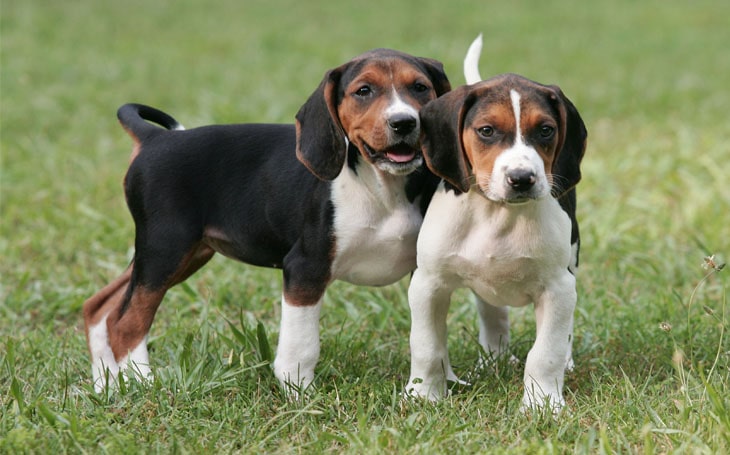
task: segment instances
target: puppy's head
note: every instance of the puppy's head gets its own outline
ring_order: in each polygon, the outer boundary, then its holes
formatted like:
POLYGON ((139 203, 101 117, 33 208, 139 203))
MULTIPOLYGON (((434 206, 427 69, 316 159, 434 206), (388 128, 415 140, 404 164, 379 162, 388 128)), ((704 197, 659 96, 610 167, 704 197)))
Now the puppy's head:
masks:
POLYGON ((348 144, 354 145, 364 160, 382 171, 397 175, 407 174, 418 168, 423 161, 419 143, 420 133, 419 109, 430 101, 450 90, 450 85, 440 62, 385 49, 378 49, 366 53, 339 67, 328 71, 319 86, 297 113, 297 157, 310 171, 323 180, 332 180, 339 174, 345 162, 348 144))
POLYGON ((584 153, 587 134, 583 121, 575 108, 558 87, 542 85, 517 75, 507 74, 469 86, 463 86, 428 104, 421 112, 423 150, 430 169, 462 192, 468 192, 473 184, 489 199, 498 202, 519 203, 544 197, 551 193, 558 197, 577 184, 581 177, 579 165, 584 153))

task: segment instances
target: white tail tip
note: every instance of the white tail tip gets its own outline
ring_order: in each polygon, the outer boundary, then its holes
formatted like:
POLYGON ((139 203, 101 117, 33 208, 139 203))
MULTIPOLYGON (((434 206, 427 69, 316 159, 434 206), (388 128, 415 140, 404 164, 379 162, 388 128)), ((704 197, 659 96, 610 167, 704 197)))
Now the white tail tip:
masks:
POLYGON ((479 72, 479 60, 482 48, 482 34, 480 33, 470 46, 466 54, 464 61, 464 66, 463 66, 466 83, 470 85, 481 81, 482 79, 479 72))

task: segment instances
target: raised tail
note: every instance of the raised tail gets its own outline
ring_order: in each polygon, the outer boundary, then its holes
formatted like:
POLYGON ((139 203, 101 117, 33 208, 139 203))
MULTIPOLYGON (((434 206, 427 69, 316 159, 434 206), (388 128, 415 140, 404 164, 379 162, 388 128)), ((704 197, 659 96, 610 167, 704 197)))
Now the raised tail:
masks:
POLYGON ((146 105, 130 103, 121 106, 117 112, 117 116, 121 124, 124 128, 137 142, 141 142, 147 136, 163 131, 163 129, 148 122, 153 122, 167 130, 183 130, 185 129, 179 122, 169 115, 159 110, 146 105))
POLYGON ((479 60, 482 48, 482 34, 479 34, 477 38, 473 41, 468 50, 465 57, 463 67, 466 83, 469 85, 482 81, 482 78, 479 71, 479 60))

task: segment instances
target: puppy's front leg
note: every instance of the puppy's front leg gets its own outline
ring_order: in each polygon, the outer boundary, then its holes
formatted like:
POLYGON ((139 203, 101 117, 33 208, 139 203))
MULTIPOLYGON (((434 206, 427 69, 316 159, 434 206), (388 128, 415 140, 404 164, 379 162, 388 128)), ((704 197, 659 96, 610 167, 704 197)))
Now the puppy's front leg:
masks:
POLYGON ((573 313, 577 299, 574 276, 566 271, 561 277, 555 280, 535 302, 537 329, 536 341, 528 354, 525 366, 524 383, 525 390, 523 398, 522 409, 543 408, 548 404, 556 414, 565 404, 562 394, 566 362, 572 340, 573 313))
POLYGON ((453 380, 457 379, 450 366, 447 348, 447 329, 446 318, 450 303, 451 290, 446 288, 438 277, 432 276, 418 268, 414 273, 409 288, 409 302, 411 313, 411 332, 410 337, 411 359, 411 370, 409 382, 406 388, 406 393, 434 400, 440 399, 447 394, 447 379, 453 380))
POLYGON ((314 380, 314 370, 319 358, 320 352, 319 323, 322 300, 321 298, 315 305, 299 306, 290 304, 282 296, 282 307, 281 326, 276 356, 273 367, 276 376, 287 391, 292 393, 294 397, 298 397, 299 391, 303 391, 314 380))

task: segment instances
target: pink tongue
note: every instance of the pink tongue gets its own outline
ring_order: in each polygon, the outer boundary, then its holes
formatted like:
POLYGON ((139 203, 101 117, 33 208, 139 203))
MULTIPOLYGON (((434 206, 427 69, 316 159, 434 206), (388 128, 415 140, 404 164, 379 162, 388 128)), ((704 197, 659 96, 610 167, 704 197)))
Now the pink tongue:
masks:
POLYGON ((397 163, 402 163, 410 161, 415 157, 415 151, 410 151, 406 153, 396 152, 391 151, 386 153, 386 157, 390 160, 397 163))

